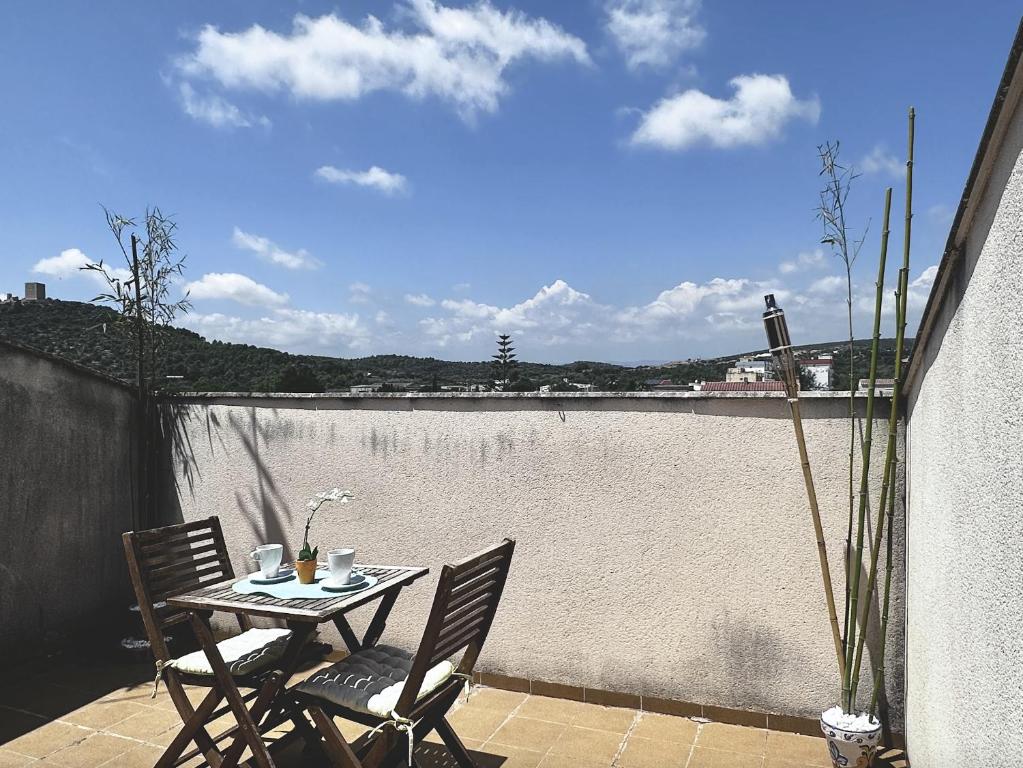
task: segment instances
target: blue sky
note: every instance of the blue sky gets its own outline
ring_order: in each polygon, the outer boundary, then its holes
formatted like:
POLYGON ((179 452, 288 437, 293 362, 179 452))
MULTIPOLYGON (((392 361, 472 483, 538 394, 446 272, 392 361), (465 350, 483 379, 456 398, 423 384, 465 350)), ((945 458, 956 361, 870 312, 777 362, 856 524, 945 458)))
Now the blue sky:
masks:
POLYGON ((194 309, 181 323, 213 338, 330 355, 401 353, 476 360, 490 354, 496 332, 513 333, 526 360, 663 360, 733 352, 763 346, 759 297, 770 290, 781 295, 797 343, 841 338, 844 313, 838 262, 819 242, 817 144, 839 138, 844 159, 862 171, 851 196, 851 223, 873 222, 856 270, 857 334, 867 335, 884 186, 895 185, 893 241, 900 252, 906 108, 913 103, 918 113, 911 332, 926 295, 1020 15, 1017 3, 986 0, 982 11, 965 3, 789 3, 640 0, 437 2, 430 0, 286 4, 247 1, 110 4, 12 2, 0 8, 0 169, 0 290, 20 293, 25 280, 43 280, 54 298, 89 300, 97 287, 78 264, 118 256, 99 205, 133 216, 154 204, 177 217, 194 309))

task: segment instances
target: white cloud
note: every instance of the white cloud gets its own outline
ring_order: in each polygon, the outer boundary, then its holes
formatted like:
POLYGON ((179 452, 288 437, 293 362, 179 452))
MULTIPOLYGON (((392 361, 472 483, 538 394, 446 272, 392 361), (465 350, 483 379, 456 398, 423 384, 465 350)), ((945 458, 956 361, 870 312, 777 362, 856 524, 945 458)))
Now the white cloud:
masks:
POLYGON ((797 271, 802 268, 818 268, 823 266, 825 261, 824 253, 822 249, 818 248, 811 251, 800 252, 793 260, 783 261, 779 266, 779 271, 784 274, 790 274, 797 271))
POLYGON ((635 70, 644 67, 663 68, 672 64, 683 53, 700 46, 707 34, 696 18, 700 10, 701 0, 611 0, 605 6, 607 30, 624 56, 628 67, 635 70))
POLYGON ((859 166, 864 174, 882 175, 900 179, 905 173, 905 164, 887 150, 883 144, 877 144, 861 161, 859 166))
POLYGON ((628 308, 618 313, 615 334, 621 340, 635 340, 652 333, 662 335, 701 338, 711 333, 729 330, 747 332, 761 327, 760 313, 765 293, 774 293, 781 302, 790 294, 776 283, 754 281, 743 278, 728 279, 715 278, 705 283, 683 282, 671 289, 662 292, 651 302, 643 306, 628 308))
POLYGON ((184 112, 194 119, 204 122, 217 128, 227 128, 250 127, 256 124, 266 127, 270 126, 270 121, 266 116, 254 117, 247 115, 235 105, 218 95, 214 94, 200 95, 187 81, 179 84, 179 95, 184 112))
POLYGON ((846 289, 846 277, 838 275, 831 275, 816 280, 809 285, 808 291, 812 293, 826 295, 835 294, 846 289))
POLYGON ((233 230, 232 241, 236 247, 255 253, 265 261, 290 269, 315 269, 322 266, 321 262, 310 256, 306 250, 302 249, 290 252, 284 250, 267 238, 245 232, 236 226, 233 230))
POLYGON ((372 290, 370 286, 361 282, 355 282, 349 285, 349 302, 357 304, 367 304, 371 302, 372 290))
POLYGON ((587 294, 575 290, 562 280, 555 280, 551 285, 542 287, 534 296, 510 307, 503 308, 466 299, 445 299, 439 305, 450 313, 443 317, 433 317, 420 321, 421 330, 439 346, 444 347, 454 342, 466 343, 478 337, 491 338, 494 334, 504 332, 520 335, 541 346, 554 346, 593 338, 597 322, 609 309, 598 304, 587 294))
POLYGON ((422 307, 431 307, 436 305, 436 301, 425 293, 419 294, 405 294, 404 297, 405 302, 412 305, 422 307))
MULTIPOLYGON (((107 287, 107 283, 100 273, 82 269, 93 262, 79 248, 72 248, 61 251, 60 255, 41 259, 31 269, 35 273, 59 279, 63 279, 80 276, 88 279, 103 287, 107 287)), ((131 272, 125 268, 120 268, 104 265, 106 272, 113 277, 122 281, 128 280, 131 276, 131 272)))
POLYGON ((278 293, 244 275, 235 273, 207 273, 198 280, 187 283, 184 288, 194 300, 211 300, 218 299, 229 300, 252 306, 279 306, 288 303, 288 294, 278 293))
POLYGON ((646 112, 631 138, 632 144, 670 150, 682 150, 701 144, 722 148, 761 144, 780 136, 785 125, 796 118, 816 123, 819 118, 820 104, 816 97, 801 101, 793 95, 787 78, 781 75, 739 75, 728 82, 736 91, 730 99, 720 99, 694 89, 663 99, 646 112))
POLYGON ((371 335, 357 314, 318 312, 288 308, 277 308, 262 317, 248 319, 217 313, 206 314, 192 313, 184 316, 181 323, 205 336, 225 341, 265 346, 298 352, 338 354, 346 350, 364 350, 369 343, 371 335))
POLYGON ((354 100, 374 91, 395 90, 417 100, 432 96, 451 103, 466 120, 480 112, 493 113, 509 87, 504 76, 509 66, 525 60, 548 61, 566 59, 589 65, 590 61, 584 41, 544 19, 530 17, 516 10, 502 11, 484 0, 465 8, 450 8, 431 0, 409 0, 399 9, 408 29, 387 29, 379 19, 370 15, 358 26, 332 13, 316 18, 296 14, 290 33, 280 33, 255 25, 239 32, 223 32, 209 24, 197 34, 195 49, 177 60, 178 69, 185 77, 211 79, 225 89, 288 93, 296 98, 322 101, 354 100))
POLYGON ((391 173, 375 165, 365 171, 357 171, 341 169, 331 166, 322 166, 315 171, 315 176, 331 183, 342 184, 352 184, 363 187, 369 187, 388 195, 402 194, 408 190, 408 183, 406 177, 398 173, 391 173))

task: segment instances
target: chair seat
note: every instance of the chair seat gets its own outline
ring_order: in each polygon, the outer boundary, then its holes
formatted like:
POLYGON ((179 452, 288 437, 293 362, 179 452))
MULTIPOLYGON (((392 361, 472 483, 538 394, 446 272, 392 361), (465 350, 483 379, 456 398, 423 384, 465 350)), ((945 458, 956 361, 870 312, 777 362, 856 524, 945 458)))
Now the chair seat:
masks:
MULTIPOLYGON (((292 633, 290 630, 277 628, 265 629, 253 628, 216 644, 229 671, 236 676, 242 676, 252 673, 265 667, 282 656, 292 633)), ((171 661, 167 665, 187 674, 209 676, 213 675, 213 670, 203 650, 198 650, 171 661)))
MULTIPOLYGON (((295 692, 313 697, 350 710, 387 718, 396 705, 413 664, 413 654, 392 646, 380 645, 355 652, 342 660, 315 672, 307 680, 295 687, 295 692)), ((432 692, 453 676, 455 667, 450 661, 442 661, 427 671, 416 700, 432 692)))

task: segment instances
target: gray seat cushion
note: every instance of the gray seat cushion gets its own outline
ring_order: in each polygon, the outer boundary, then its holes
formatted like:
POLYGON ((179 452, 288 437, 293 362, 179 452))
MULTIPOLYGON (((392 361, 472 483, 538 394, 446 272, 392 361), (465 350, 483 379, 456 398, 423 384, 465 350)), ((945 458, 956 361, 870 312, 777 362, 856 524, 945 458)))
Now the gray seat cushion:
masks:
MULTIPOLYGON (((334 664, 317 671, 295 688, 296 692, 314 697, 341 707, 382 717, 388 717, 396 704, 413 664, 413 654, 392 646, 380 645, 359 651, 334 664)), ((442 661, 427 672, 417 699, 431 692, 452 676, 454 668, 450 662, 442 661)))

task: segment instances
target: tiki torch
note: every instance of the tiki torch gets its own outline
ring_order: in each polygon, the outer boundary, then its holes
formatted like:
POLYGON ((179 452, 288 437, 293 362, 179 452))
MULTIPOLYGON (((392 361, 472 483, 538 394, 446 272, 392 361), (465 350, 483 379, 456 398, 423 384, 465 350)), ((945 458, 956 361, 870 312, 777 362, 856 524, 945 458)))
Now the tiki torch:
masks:
POLYGON ((844 681, 846 666, 837 616, 830 572, 817 499, 806 447, 799 405, 799 382, 798 369, 793 352, 784 312, 777 304, 774 295, 765 295, 766 311, 762 314, 770 350, 779 378, 783 381, 795 431, 805 485, 815 532, 821 571, 835 648, 841 676, 844 681))

